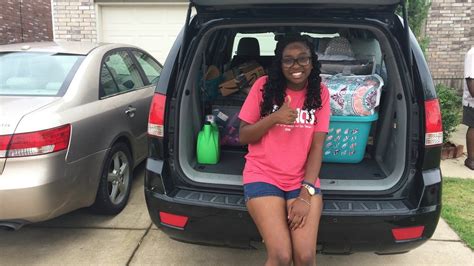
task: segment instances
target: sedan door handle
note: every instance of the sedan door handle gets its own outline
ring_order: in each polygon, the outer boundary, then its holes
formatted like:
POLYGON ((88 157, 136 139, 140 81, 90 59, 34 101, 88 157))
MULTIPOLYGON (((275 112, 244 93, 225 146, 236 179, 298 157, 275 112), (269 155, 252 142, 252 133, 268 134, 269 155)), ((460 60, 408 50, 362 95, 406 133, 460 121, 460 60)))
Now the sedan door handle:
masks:
POLYGON ((137 109, 131 106, 130 106, 125 110, 125 114, 126 114, 130 117, 134 117, 136 110, 137 109))

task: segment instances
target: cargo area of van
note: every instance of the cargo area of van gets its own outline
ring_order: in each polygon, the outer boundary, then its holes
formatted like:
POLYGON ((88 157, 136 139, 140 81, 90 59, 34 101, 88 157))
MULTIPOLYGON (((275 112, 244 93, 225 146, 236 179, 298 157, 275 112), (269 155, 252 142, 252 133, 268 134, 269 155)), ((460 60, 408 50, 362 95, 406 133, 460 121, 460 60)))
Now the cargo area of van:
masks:
MULTIPOLYGON (((323 150, 323 164, 320 175, 322 185, 326 190, 343 191, 381 191, 390 189, 401 179, 406 167, 407 137, 407 93, 402 81, 399 67, 386 35, 377 28, 364 25, 334 25, 298 23, 292 25, 273 23, 258 25, 224 25, 212 27, 196 38, 200 39, 196 52, 190 60, 189 76, 180 95, 179 114, 178 154, 181 169, 188 178, 197 183, 219 185, 241 185, 247 147, 240 144, 238 137, 239 123, 238 114, 251 86, 256 79, 265 75, 273 62, 275 46, 278 40, 288 34, 298 34, 304 36, 313 43, 321 66, 321 79, 330 91, 331 117, 330 127, 323 150)), ((302 113, 300 119, 305 119, 307 114, 302 113)))

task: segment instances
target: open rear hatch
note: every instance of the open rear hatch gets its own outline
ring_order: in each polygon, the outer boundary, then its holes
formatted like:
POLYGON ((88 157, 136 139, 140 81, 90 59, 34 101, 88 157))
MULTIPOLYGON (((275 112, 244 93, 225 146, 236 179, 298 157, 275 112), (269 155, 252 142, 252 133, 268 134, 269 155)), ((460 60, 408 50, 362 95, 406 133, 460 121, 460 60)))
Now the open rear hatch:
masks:
POLYGON ((370 0, 297 0, 293 1, 283 0, 228 0, 224 1, 218 0, 189 0, 196 8, 199 15, 207 15, 215 18, 219 17, 221 18, 226 17, 226 11, 233 11, 230 13, 237 14, 246 11, 250 12, 257 11, 268 11, 274 9, 295 10, 299 9, 324 10, 334 11, 337 10, 344 10, 345 13, 349 12, 358 11, 375 14, 380 12, 393 14, 399 5, 404 3, 404 1, 398 0, 380 0, 376 1, 370 0))

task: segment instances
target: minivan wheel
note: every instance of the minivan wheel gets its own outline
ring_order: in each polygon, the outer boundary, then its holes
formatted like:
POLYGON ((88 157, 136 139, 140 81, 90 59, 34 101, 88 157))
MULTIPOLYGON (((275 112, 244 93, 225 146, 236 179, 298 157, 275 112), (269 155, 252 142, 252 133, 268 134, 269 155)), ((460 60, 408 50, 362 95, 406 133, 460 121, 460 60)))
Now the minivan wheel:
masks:
POLYGON ((116 143, 111 149, 105 161, 103 170, 100 181, 96 199, 92 207, 93 211, 103 214, 117 214, 121 212, 126 205, 130 194, 131 188, 133 171, 132 166, 132 161, 129 149, 127 145, 123 143, 116 143))

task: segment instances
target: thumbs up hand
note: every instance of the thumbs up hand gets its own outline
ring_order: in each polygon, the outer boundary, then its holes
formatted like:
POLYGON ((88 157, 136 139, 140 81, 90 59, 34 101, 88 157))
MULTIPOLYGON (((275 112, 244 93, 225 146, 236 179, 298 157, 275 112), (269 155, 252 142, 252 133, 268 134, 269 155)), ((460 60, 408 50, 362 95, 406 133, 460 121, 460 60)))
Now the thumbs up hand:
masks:
POLYGON ((278 124, 285 124, 289 125, 294 124, 295 121, 297 117, 297 111, 294 109, 290 107, 291 99, 292 98, 288 95, 285 99, 285 101, 281 107, 280 106, 279 110, 271 114, 274 118, 274 121, 278 124))

